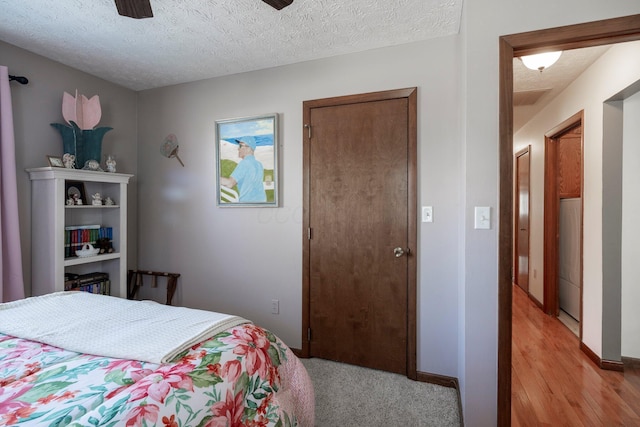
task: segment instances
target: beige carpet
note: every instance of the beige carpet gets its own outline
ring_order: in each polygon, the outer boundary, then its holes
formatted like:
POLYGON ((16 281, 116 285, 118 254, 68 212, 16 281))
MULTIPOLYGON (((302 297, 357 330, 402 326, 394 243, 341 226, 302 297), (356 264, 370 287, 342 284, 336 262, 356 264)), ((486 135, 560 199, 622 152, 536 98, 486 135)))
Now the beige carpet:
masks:
POLYGON ((315 411, 316 427, 361 427, 448 426, 461 426, 457 394, 455 389, 422 382, 413 381, 401 375, 344 364, 321 359, 301 359, 308 371, 314 385, 316 405, 315 411))

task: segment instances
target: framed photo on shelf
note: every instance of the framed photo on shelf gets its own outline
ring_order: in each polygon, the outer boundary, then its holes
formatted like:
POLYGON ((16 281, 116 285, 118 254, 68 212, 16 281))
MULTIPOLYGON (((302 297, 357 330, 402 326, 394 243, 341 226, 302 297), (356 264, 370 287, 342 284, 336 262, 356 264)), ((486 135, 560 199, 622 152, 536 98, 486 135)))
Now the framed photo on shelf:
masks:
POLYGON ((59 157, 48 155, 47 157, 49 165, 53 167, 58 167, 62 168, 65 167, 63 161, 61 157, 59 157))
POLYGON ((87 204, 86 193, 85 189, 84 182, 80 181, 65 181, 65 203, 68 205, 80 205, 87 204))
POLYGON ((217 203, 218 207, 278 207, 278 114, 272 114, 265 115, 216 121, 216 137, 217 185, 216 191, 217 203))

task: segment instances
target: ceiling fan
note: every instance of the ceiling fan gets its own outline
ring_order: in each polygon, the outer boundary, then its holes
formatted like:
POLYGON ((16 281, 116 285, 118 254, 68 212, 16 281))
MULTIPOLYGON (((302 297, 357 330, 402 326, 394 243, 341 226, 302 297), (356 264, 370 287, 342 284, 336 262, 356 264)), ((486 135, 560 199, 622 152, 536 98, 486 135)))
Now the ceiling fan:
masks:
MULTIPOLYGON (((120 15, 137 19, 148 18, 153 17, 150 0, 115 0, 116 5, 118 12, 120 15)), ((291 4, 294 0, 261 0, 278 10, 279 10, 291 4)))

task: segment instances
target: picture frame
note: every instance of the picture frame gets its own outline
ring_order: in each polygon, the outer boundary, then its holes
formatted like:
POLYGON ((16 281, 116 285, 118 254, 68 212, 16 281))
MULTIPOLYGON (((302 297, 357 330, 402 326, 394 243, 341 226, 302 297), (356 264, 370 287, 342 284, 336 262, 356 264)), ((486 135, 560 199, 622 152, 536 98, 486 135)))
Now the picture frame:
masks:
POLYGON ((279 141, 278 136, 278 114, 272 113, 263 115, 221 120, 216 121, 216 145, 215 149, 217 166, 216 199, 218 207, 279 207, 278 152, 279 141))
POLYGON ((70 205, 85 205, 89 204, 86 198, 86 192, 84 182, 80 181, 74 181, 67 180, 65 183, 65 204, 70 205), (72 199, 73 203, 69 203, 72 199))
POLYGON ((61 157, 47 155, 48 162, 51 167, 53 167, 64 168, 65 166, 61 157))

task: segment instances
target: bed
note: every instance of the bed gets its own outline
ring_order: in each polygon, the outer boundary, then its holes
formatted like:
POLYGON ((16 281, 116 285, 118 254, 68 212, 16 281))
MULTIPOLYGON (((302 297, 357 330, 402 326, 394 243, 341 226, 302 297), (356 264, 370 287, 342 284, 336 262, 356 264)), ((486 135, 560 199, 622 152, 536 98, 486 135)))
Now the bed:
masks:
POLYGON ((0 425, 59 426, 288 426, 312 426, 314 418, 314 395, 309 377, 301 362, 281 340, 270 332, 240 317, 181 307, 171 307, 148 301, 134 301, 82 292, 59 292, 0 305, 0 425))

